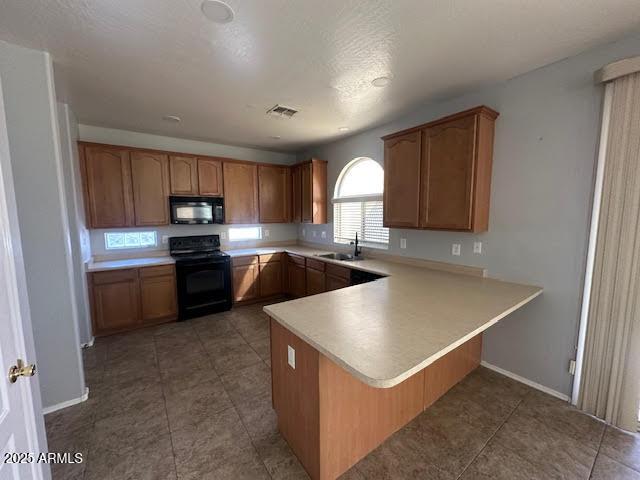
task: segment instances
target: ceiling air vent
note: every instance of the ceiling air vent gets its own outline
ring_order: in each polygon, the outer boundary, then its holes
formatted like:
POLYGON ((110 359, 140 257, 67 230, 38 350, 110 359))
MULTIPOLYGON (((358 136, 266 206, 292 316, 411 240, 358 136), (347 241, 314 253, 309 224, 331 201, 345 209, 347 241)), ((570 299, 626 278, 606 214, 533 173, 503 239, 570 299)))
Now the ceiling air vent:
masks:
POLYGON ((266 113, 269 115, 287 118, 293 117, 298 111, 293 108, 281 105, 276 105, 270 109, 266 113))

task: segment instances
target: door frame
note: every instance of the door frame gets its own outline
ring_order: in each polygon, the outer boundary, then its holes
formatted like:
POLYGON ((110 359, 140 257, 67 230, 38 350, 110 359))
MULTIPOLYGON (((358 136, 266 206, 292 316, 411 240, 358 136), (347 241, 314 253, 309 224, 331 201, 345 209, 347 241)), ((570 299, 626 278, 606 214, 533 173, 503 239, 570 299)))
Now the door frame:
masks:
MULTIPOLYGON (((16 324, 17 330, 15 339, 17 350, 23 359, 33 362, 37 362, 27 292, 26 277, 22 249, 11 163, 2 85, 0 77, 0 201, 0 213, 0 237, 5 239, 5 247, 13 260, 8 265, 13 286, 8 293, 10 308, 18 314, 19 320, 16 324)), ((35 449, 34 454, 47 451, 46 433, 38 377, 34 381, 18 383, 20 387, 26 422, 25 426, 29 443, 35 449)), ((45 464, 31 463, 31 472, 34 479, 47 480, 51 478, 50 467, 45 464)), ((7 375, 4 370, 0 374, 7 375)))

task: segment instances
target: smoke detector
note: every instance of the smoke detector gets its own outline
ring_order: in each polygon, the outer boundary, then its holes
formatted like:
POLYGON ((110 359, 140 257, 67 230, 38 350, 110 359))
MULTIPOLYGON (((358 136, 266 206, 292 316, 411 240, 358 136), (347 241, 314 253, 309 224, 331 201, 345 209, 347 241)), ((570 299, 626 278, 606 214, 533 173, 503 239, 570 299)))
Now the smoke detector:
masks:
POLYGON ((266 112, 269 115, 286 118, 292 118, 299 111, 293 108, 277 104, 266 112))

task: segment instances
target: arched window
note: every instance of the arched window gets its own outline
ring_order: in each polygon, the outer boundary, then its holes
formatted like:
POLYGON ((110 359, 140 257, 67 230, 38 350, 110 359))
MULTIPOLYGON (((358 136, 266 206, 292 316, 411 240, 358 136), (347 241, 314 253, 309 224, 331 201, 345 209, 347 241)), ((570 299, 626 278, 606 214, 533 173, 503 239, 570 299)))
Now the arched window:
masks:
POLYGON ((334 193, 334 242, 339 243, 348 243, 354 239, 357 231, 359 240, 365 245, 383 247, 388 246, 389 236, 388 228, 383 227, 383 195, 384 173, 383 169, 379 163, 367 157, 360 157, 354 159, 344 167, 337 180, 334 193))

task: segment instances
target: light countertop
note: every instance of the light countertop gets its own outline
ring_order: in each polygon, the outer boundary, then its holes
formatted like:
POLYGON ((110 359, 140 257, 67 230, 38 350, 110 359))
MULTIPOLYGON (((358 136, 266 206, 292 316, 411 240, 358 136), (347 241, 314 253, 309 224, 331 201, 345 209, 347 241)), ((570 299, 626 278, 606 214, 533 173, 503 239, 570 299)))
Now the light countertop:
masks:
MULTIPOLYGON (((378 259, 355 261, 320 260, 388 276, 379 280, 264 307, 264 311, 283 326, 362 381, 374 387, 388 388, 398 384, 496 323, 505 316, 529 302, 542 293, 542 288, 481 277, 441 271, 378 259)), ((297 246, 276 249, 318 259, 315 255, 326 251, 297 246)))
POLYGON ((86 271, 89 272, 105 271, 109 270, 133 268, 152 266, 173 264, 175 262, 173 258, 169 256, 162 256, 160 257, 134 258, 128 259, 112 260, 95 262, 91 261, 86 264, 86 271))

